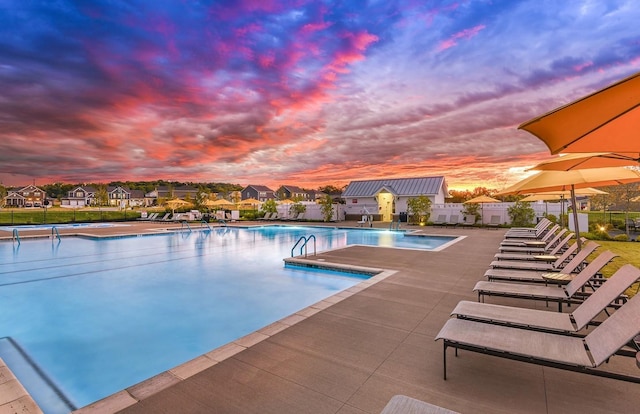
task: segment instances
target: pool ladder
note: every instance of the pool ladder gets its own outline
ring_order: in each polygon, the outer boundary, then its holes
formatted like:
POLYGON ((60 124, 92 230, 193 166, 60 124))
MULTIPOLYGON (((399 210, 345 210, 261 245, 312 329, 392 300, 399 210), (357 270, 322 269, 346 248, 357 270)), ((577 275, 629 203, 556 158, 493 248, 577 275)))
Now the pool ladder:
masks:
POLYGON ((389 227, 389 230, 400 230, 400 228, 401 222, 399 218, 398 221, 395 223, 392 220, 389 227), (395 224, 395 226, 393 225, 395 224))
POLYGON ((52 240, 57 237, 58 241, 61 241, 61 237, 59 233, 58 228, 54 226, 52 226, 51 231, 51 238, 52 240))
POLYGON ((186 225, 187 230, 188 228, 189 233, 193 232, 189 224, 186 220, 182 220, 184 221, 181 221, 181 230, 185 230, 184 229, 186 225))
POLYGON ((305 236, 301 236, 297 241, 291 250, 291 257, 294 257, 294 251, 299 244, 301 244, 300 249, 300 255, 302 255, 304 248, 304 256, 307 257, 307 245, 309 241, 313 240, 313 254, 315 257, 316 253, 316 239, 315 235, 312 234, 307 237, 305 236))
POLYGON ((12 239, 15 243, 17 240, 18 245, 20 245, 20 239, 18 229, 15 229, 14 227, 12 234, 12 239))
POLYGON ((208 229, 208 231, 211 231, 212 229, 208 223, 207 221, 203 220, 201 220, 201 227, 206 226, 208 229))

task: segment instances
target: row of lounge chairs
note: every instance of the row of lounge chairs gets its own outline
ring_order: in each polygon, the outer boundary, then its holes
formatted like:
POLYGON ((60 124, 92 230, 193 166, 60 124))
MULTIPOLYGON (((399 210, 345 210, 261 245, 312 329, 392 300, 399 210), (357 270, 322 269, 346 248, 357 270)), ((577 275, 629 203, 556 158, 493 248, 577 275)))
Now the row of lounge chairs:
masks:
POLYGON ((448 218, 446 214, 439 214, 433 222, 433 226, 465 226, 470 227, 476 224, 476 215, 465 215, 461 221, 460 216, 456 214, 452 214, 448 218))
POLYGON ((518 254, 534 256, 542 252, 560 254, 553 263, 539 263, 529 257, 503 259, 498 257, 484 275, 488 281, 479 281, 474 288, 478 295, 478 302, 466 301, 459 302, 435 339, 442 340, 444 348, 444 378, 446 379, 446 352, 448 347, 470 351, 547 366, 605 377, 640 383, 640 376, 603 369, 602 365, 615 355, 637 359, 640 355, 640 293, 630 299, 623 293, 640 279, 640 269, 628 264, 622 265, 610 278, 604 278, 599 271, 617 256, 607 250, 590 259, 599 245, 593 242, 586 242, 579 252, 562 230, 552 227, 549 222, 530 229, 512 229, 508 231, 497 256, 507 252, 502 247, 519 247, 518 254), (484 303, 486 296, 503 296, 523 300, 538 300, 558 303, 559 312, 484 303), (571 313, 563 312, 562 304, 578 304, 571 313), (551 265, 541 270, 533 264, 551 265))
POLYGON ((170 213, 166 213, 163 217, 159 217, 159 213, 155 212, 157 213, 151 213, 148 217, 144 218, 139 219, 141 220, 146 221, 173 221, 172 214, 170 213))
POLYGON ((263 221, 274 221, 278 220, 283 221, 303 221, 305 216, 305 213, 301 213, 288 217, 280 217, 277 212, 273 213, 266 213, 264 217, 258 219, 258 220, 263 221))

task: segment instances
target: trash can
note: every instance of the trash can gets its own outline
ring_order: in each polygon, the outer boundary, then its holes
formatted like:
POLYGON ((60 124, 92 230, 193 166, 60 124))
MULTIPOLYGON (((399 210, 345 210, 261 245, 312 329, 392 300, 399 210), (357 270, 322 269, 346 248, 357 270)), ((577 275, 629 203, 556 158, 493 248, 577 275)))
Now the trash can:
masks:
POLYGON ((400 212, 399 215, 399 221, 405 223, 407 222, 408 217, 406 212, 400 212))

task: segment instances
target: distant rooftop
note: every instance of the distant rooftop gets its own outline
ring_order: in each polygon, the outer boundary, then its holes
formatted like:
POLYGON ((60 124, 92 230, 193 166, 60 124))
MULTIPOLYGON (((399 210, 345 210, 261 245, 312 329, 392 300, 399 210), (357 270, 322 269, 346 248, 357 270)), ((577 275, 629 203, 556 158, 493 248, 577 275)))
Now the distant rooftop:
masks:
POLYGON ((343 197, 369 197, 373 196, 383 189, 385 189, 395 195, 402 196, 437 195, 444 184, 444 176, 436 176, 434 177, 406 178, 352 181, 343 193, 343 197))

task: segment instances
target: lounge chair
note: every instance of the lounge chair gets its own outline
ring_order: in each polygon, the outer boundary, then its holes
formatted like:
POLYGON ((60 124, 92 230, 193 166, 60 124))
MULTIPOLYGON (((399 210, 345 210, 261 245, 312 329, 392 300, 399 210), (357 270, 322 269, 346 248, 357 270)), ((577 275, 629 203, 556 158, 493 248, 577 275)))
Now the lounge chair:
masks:
POLYGON ((159 213, 152 213, 145 217, 141 217, 136 220, 145 221, 150 221, 157 217, 159 213))
POLYGON ((158 221, 169 221, 170 219, 171 213, 166 213, 163 217, 159 218, 156 218, 153 220, 158 221))
POLYGON ((461 301, 450 314, 459 318, 536 330, 570 333, 576 333, 588 325, 613 302, 619 299, 624 292, 640 278, 640 269, 628 264, 620 268, 615 274, 610 277, 591 295, 571 313, 564 313, 491 304, 468 301, 461 301))
POLYGON ((600 255, 576 275, 555 274, 543 275, 543 279, 549 276, 549 282, 553 283, 557 282, 560 285, 543 286, 532 284, 495 282, 489 281, 481 281, 477 282, 473 289, 478 295, 478 300, 484 302, 485 296, 498 296, 532 300, 538 300, 556 302, 561 312, 563 303, 579 303, 589 294, 584 291, 584 287, 589 285, 593 288, 590 281, 598 272, 602 267, 602 262, 608 263, 616 255, 608 251, 600 255), (565 285, 561 285, 563 276, 570 281, 565 285), (604 256, 601 260, 597 260, 600 256, 604 256))
POLYGON ((476 216, 474 215, 466 215, 463 217, 463 221, 459 224, 462 225, 464 227, 471 227, 475 225, 476 221, 476 216))
MULTIPOLYGON (((502 251, 494 255, 494 258, 498 260, 551 260, 550 257, 558 257, 571 247, 570 240, 573 236, 573 234, 568 234, 563 240, 554 247, 547 250, 540 251, 539 248, 532 248, 536 250, 509 251, 502 251), (538 258, 540 254, 544 257, 542 259, 538 258)), ((586 243, 586 239, 582 238, 583 242, 586 243)))
POLYGON ((550 229, 553 223, 547 219, 543 219, 537 226, 530 229, 526 228, 521 229, 517 230, 511 229, 505 234, 505 239, 541 239, 550 229))
MULTIPOLYGON (((444 377, 446 381, 446 351, 449 346, 460 349, 546 366, 637 383, 640 383, 640 377, 596 369, 632 341, 640 332, 640 295, 636 295, 623 305, 600 325, 596 327, 584 338, 515 328, 490 324, 474 321, 454 318, 448 319, 434 340, 442 340, 444 349, 444 377)), ((495 375, 496 371, 492 369, 490 374, 495 375)))
POLYGON ((459 414, 457 412, 419 400, 402 395, 394 395, 380 413, 381 414, 459 414))
POLYGON ((305 218, 305 213, 301 213, 296 217, 295 221, 303 221, 305 218))
POLYGON ((559 275, 572 275, 579 272, 587 270, 587 268, 595 270, 593 274, 597 274, 601 269, 617 256, 609 251, 607 251, 599 255, 580 271, 584 263, 581 256, 575 257, 565 265, 557 272, 545 272, 528 270, 506 269, 496 269, 492 268, 487 270, 484 275, 490 282, 500 281, 504 281, 526 283, 541 283, 548 284, 552 274, 556 273, 559 275))
POLYGON ((270 220, 273 215, 277 213, 272 213, 268 212, 261 218, 259 218, 257 219, 261 221, 266 220, 270 220))
MULTIPOLYGON (((548 258, 554 262, 537 262, 526 260, 495 260, 490 263, 490 267, 495 268, 526 270, 549 271, 558 271, 563 264, 569 261, 572 256, 577 252, 577 243, 575 243, 565 250, 562 255, 556 258, 555 256, 548 258)), ((590 253, 599 246, 594 242, 589 242, 583 247, 582 251, 591 249, 590 253)), ((541 261, 544 256, 540 255, 541 261)))
POLYGON ((436 226, 436 225, 443 226, 447 223, 447 218, 446 214, 439 214, 437 218, 433 221, 433 225, 436 226))
POLYGON ((560 228, 560 225, 554 225, 553 227, 538 239, 526 238, 506 238, 501 242, 500 246, 533 246, 535 245, 539 247, 545 246, 546 244, 554 238, 560 228))
MULTIPOLYGON (((500 260, 528 260, 527 257, 538 256, 536 255, 548 256, 542 258, 546 260, 553 256, 558 257, 566 252, 567 249, 572 248, 573 244, 569 244, 570 240, 573 236, 573 234, 568 234, 562 241, 561 243, 556 245, 557 246, 547 252, 540 252, 532 250, 525 253, 511 252, 497 253, 493 258, 500 260)), ((584 245, 589 241, 585 238, 581 237, 582 244, 584 245)))
POLYGON ((534 227, 511 227, 507 233, 536 233, 547 228, 552 222, 548 218, 544 218, 538 222, 534 227))
POLYGON ((486 226, 491 227, 497 228, 498 227, 501 225, 501 217, 498 215, 492 215, 490 218, 490 219, 489 223, 486 223, 486 226))
POLYGON ((567 229, 563 229, 558 232, 548 241, 536 242, 530 243, 524 242, 512 243, 507 243, 501 244, 499 248, 500 252, 548 252, 556 246, 561 245, 573 237, 573 233, 568 233, 567 229), (563 240, 559 240, 563 237, 567 238, 567 233, 570 238, 563 240))
POLYGON ((452 214, 449 218, 445 224, 447 225, 445 226, 456 226, 460 223, 459 220, 459 215, 455 214, 452 214))

